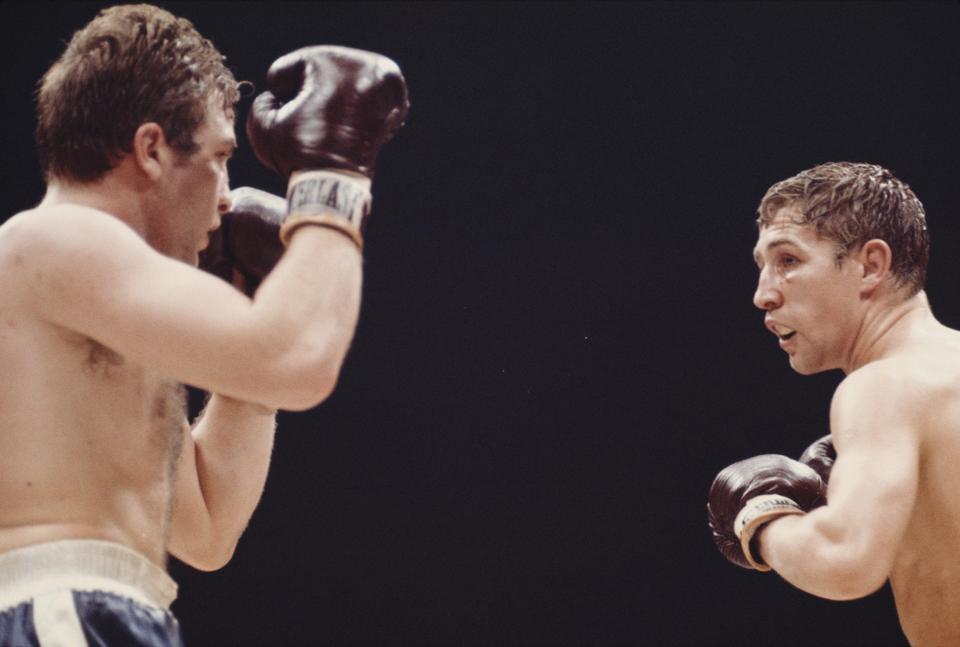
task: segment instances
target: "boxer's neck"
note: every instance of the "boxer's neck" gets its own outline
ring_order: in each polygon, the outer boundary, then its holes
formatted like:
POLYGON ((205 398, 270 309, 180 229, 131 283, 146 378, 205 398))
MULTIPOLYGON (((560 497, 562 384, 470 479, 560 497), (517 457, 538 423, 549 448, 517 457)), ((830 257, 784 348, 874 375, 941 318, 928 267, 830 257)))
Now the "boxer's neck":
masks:
POLYGON ((75 182, 59 178, 49 181, 45 195, 39 207, 66 205, 76 205, 95 209, 111 214, 126 223, 141 235, 145 237, 147 229, 146 215, 147 211, 144 207, 145 192, 136 190, 135 182, 133 186, 122 164, 95 181, 86 183, 75 182))
POLYGON ((933 332, 944 327, 934 318, 924 291, 920 291, 915 295, 893 305, 882 305, 868 310, 864 317, 860 332, 851 349, 843 369, 846 375, 871 362, 884 358, 903 346, 914 335, 933 332))

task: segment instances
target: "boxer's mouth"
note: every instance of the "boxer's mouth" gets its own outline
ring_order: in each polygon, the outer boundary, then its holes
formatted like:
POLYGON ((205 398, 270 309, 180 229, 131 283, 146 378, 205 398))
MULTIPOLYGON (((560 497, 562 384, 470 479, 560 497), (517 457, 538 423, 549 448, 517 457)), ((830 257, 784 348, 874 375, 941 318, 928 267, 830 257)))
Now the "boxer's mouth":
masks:
POLYGON ((796 333, 796 330, 788 327, 777 324, 771 324, 770 328, 778 338, 782 341, 786 341, 793 337, 796 333))

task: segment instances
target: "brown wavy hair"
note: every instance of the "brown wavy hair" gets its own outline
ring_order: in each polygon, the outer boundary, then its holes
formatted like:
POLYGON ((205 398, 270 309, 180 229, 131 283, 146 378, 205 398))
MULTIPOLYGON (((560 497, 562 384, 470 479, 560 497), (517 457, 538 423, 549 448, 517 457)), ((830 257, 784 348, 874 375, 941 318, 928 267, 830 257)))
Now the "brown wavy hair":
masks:
POLYGON ((55 176, 85 183, 99 179, 132 150, 132 138, 139 126, 152 121, 160 125, 170 146, 187 156, 198 148, 192 135, 204 121, 209 100, 222 96, 224 110, 231 114, 240 94, 237 81, 214 45, 198 33, 190 21, 153 6, 142 4, 107 8, 73 36, 60 58, 50 67, 38 85, 36 97, 37 122, 36 139, 41 167, 48 181, 55 176))
POLYGON ((907 184, 895 177, 892 172, 878 165, 862 163, 834 162, 819 165, 773 185, 760 202, 757 221, 759 228, 770 224, 782 208, 789 207, 798 214, 797 223, 814 225, 818 234, 837 243, 837 262, 841 263, 848 253, 872 239, 883 239, 890 247, 893 255, 891 271, 898 287, 909 286, 911 296, 922 290, 925 283, 929 254, 929 239, 923 205, 907 184))

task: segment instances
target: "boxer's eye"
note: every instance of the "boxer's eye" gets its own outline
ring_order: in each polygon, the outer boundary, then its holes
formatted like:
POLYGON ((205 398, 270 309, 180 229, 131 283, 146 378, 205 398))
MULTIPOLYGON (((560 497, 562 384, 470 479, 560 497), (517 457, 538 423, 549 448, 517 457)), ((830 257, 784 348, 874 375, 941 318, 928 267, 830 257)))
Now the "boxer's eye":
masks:
POLYGON ((781 267, 789 269, 789 268, 793 267, 799 263, 799 261, 796 257, 789 255, 784 255, 779 258, 779 264, 781 267))

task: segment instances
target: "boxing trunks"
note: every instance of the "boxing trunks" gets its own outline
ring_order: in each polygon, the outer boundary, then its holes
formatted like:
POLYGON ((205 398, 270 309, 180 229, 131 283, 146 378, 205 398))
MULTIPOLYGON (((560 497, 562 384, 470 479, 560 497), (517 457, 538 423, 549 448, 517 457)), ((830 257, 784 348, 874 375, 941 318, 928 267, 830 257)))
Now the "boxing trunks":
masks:
POLYGON ((117 646, 182 647, 182 642, 177 621, 168 608, 176 596, 177 586, 164 570, 138 553, 119 544, 96 540, 65 540, 29 546, 0 554, 0 644, 4 647, 58 647, 117 646))

